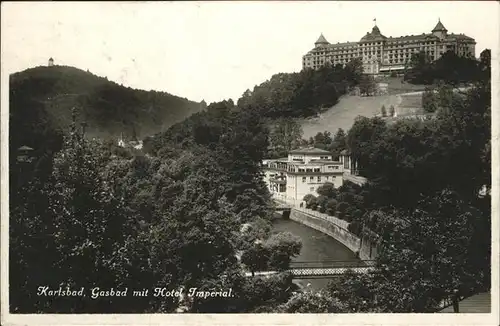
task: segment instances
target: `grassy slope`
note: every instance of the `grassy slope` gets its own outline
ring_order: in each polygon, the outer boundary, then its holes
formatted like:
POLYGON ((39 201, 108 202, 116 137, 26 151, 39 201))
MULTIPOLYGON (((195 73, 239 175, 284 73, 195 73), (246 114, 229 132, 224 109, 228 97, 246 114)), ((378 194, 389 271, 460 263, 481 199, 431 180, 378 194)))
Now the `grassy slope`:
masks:
POLYGON ((382 105, 389 107, 392 105, 397 106, 399 100, 397 95, 384 95, 382 96, 367 97, 351 96, 345 96, 340 99, 339 103, 322 114, 318 117, 302 120, 301 122, 304 134, 303 133, 303 138, 307 139, 317 134, 318 132, 329 131, 333 134, 340 128, 347 130, 351 127, 354 122, 354 119, 358 116, 372 117, 378 114, 382 105))
MULTIPOLYGON (((134 133, 140 138, 159 132, 184 119, 201 108, 199 103, 175 96, 164 92, 146 91, 128 88, 103 78, 73 67, 63 66, 45 67, 41 66, 29 69, 10 75, 10 110, 21 110, 15 106, 25 102, 16 99, 28 99, 42 105, 56 125, 66 130, 71 120, 71 107, 77 107, 80 120, 87 120, 87 136, 101 138, 116 137, 122 133, 126 136, 130 136, 134 133)), ((23 113, 28 108, 23 108, 23 113)))
POLYGON ((365 97, 347 95, 341 98, 338 104, 323 113, 318 117, 300 120, 304 133, 303 138, 307 139, 317 134, 318 132, 329 131, 334 135, 339 127, 347 131, 352 125, 357 116, 373 117, 380 114, 380 110, 383 104, 387 109, 393 104, 399 115, 404 115, 409 108, 421 107, 421 93, 411 94, 415 92, 420 92, 424 90, 425 86, 402 83, 400 78, 382 78, 377 81, 388 83, 388 95, 365 97))

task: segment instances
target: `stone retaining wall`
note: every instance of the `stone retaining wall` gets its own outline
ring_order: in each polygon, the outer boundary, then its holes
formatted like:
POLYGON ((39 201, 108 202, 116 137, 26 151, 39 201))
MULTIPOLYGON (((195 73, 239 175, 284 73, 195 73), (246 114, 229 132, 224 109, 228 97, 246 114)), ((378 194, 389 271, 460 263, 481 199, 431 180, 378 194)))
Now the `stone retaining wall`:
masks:
POLYGON ((364 260, 372 260, 376 258, 377 251, 375 246, 365 239, 362 244, 360 238, 347 230, 344 223, 338 223, 343 224, 342 226, 335 223, 335 220, 331 218, 327 219, 317 215, 315 216, 304 211, 293 208, 290 214, 290 219, 297 222, 312 228, 325 234, 330 236, 345 246, 354 253, 359 252, 360 258, 364 260))

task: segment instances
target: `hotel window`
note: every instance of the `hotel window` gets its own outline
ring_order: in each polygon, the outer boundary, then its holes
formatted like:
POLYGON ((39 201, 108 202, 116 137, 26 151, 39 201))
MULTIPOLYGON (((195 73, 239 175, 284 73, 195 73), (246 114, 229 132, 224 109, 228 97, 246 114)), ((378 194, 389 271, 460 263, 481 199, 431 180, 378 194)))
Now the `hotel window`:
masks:
POLYGON ((317 176, 317 181, 320 182, 321 182, 321 176, 317 176))
POLYGON ((313 192, 315 190, 314 187, 310 187, 310 191, 313 192))
POLYGON ((312 175, 310 178, 310 181, 313 181, 314 179, 314 177, 312 175))
POLYGON ((306 182, 306 177, 302 177, 302 182, 306 182))

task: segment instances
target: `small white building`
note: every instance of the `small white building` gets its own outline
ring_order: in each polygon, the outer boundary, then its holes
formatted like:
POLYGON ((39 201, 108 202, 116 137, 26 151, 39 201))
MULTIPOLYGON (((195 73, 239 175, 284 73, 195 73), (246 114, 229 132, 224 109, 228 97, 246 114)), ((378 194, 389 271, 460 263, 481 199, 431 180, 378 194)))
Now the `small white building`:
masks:
POLYGON ((308 194, 317 195, 316 190, 326 183, 331 183, 337 188, 343 185, 343 174, 346 172, 351 173, 351 163, 348 156, 342 156, 340 161, 333 160, 332 154, 328 151, 316 148, 303 148, 290 151, 288 157, 284 158, 263 161, 264 173, 264 178, 273 196, 291 203, 298 203, 308 194))
POLYGON ((48 65, 49 67, 54 66, 54 60, 51 56, 51 58, 49 58, 48 63, 48 65))

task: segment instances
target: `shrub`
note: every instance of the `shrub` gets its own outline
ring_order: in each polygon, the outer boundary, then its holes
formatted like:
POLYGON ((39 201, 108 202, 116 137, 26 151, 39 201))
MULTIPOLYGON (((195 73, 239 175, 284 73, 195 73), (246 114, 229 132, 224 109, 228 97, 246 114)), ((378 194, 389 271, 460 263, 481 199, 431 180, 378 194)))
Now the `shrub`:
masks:
POLYGON ((359 236, 361 233, 361 226, 360 222, 355 220, 356 221, 351 222, 348 226, 348 231, 354 234, 359 236))
POLYGON ((315 196, 311 194, 306 194, 308 195, 304 196, 303 201, 307 202, 306 203, 306 208, 310 208, 311 204, 312 201, 316 199, 316 197, 315 196))
POLYGON ((336 188, 335 190, 334 184, 330 183, 331 182, 327 182, 321 186, 317 189, 317 193, 320 195, 327 196, 325 197, 332 198, 336 198, 338 192, 336 188))
POLYGON ((361 209, 355 208, 354 208, 351 214, 354 220, 358 220, 362 218, 363 214, 363 211, 361 209))
POLYGON ((438 100, 436 94, 434 94, 433 90, 427 87, 422 95, 422 106, 425 111, 426 112, 431 113, 436 111, 438 107, 438 100))
POLYGON ((326 206, 326 202, 327 203, 329 198, 323 195, 321 195, 317 197, 317 201, 318 205, 323 207, 326 206))
POLYGON ((337 210, 343 213, 345 213, 347 209, 349 206, 349 204, 348 203, 343 201, 344 202, 340 202, 337 206, 337 210))
POLYGON ((334 199, 329 199, 326 204, 326 210, 329 215, 333 216, 335 214, 337 207, 337 201, 334 199))
POLYGON ((311 199, 308 203, 308 205, 306 205, 306 207, 312 209, 312 210, 316 210, 318 206, 318 199, 315 197, 311 199))
POLYGON ((389 116, 393 117, 395 114, 395 108, 392 104, 389 109, 389 116))

